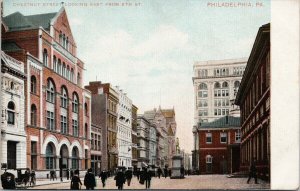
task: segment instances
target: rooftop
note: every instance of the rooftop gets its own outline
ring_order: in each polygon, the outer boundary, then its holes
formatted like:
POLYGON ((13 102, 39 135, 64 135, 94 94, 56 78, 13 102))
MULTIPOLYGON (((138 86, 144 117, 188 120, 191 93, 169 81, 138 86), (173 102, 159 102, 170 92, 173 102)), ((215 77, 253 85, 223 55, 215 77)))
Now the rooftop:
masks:
POLYGON ((240 117, 226 116, 223 117, 218 119, 212 122, 205 122, 200 124, 199 122, 198 126, 200 128, 218 128, 235 127, 240 127, 240 117))

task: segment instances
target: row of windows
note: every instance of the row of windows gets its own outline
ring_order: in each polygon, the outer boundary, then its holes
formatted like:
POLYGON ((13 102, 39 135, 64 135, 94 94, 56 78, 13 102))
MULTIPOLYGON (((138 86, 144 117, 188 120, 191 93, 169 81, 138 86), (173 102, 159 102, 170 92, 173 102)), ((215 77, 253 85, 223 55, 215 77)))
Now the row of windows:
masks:
POLYGON ((101 149, 101 136, 93 133, 91 133, 91 149, 94 150, 100 151, 101 149))
POLYGON ((229 99, 214 99, 214 105, 215 107, 224 106, 229 106, 229 99))
POLYGON ((234 67, 233 70, 233 74, 236 75, 243 75, 245 68, 246 67, 234 67))
POLYGON ((216 68, 218 69, 214 69, 214 76, 228 76, 229 74, 229 68, 216 68))
POLYGON ((228 97, 229 95, 229 90, 214 90, 214 96, 217 97, 228 97))
MULTIPOLYGON (((230 75, 229 68, 215 68, 213 71, 213 75, 216 76, 228 76, 230 75)), ((243 75, 245 68, 246 67, 242 66, 240 67, 234 67, 232 73, 234 75, 243 75)), ((198 76, 201 77, 207 77, 208 75, 208 70, 206 69, 201 69, 203 70, 198 70, 198 76)))
MULTIPOLYGON (((53 70, 67 79, 75 83, 74 74, 74 69, 71 67, 70 69, 69 65, 66 65, 65 62, 61 62, 61 60, 56 58, 56 56, 53 56, 53 70)), ((43 64, 48 67, 49 67, 48 53, 46 48, 45 50, 44 48, 43 55, 43 64)), ((80 81, 81 79, 79 71, 77 74, 77 84, 80 85, 80 81)))
POLYGON ((67 36, 66 38, 66 35, 61 32, 63 31, 60 31, 59 38, 59 42, 65 49, 69 50, 69 40, 67 36))
MULTIPOLYGON (((214 87, 215 89, 219 89, 221 88, 225 89, 229 88, 229 86, 228 82, 224 81, 226 82, 220 83, 221 82, 216 82, 214 83, 214 87)), ((200 83, 198 87, 199 90, 207 90, 208 88, 206 83, 200 83)), ((238 88, 240 84, 240 81, 235 81, 234 84, 234 88, 238 88)))
MULTIPOLYGON (((220 143, 224 143, 223 144, 227 143, 227 133, 223 132, 221 132, 220 135, 220 143)), ((212 133, 206 133, 206 144, 212 144, 213 140, 212 133)), ((240 142, 241 140, 241 131, 239 130, 235 132, 235 142, 240 142)))
POLYGON ((214 109, 214 115, 217 116, 222 116, 229 115, 229 109, 214 109))

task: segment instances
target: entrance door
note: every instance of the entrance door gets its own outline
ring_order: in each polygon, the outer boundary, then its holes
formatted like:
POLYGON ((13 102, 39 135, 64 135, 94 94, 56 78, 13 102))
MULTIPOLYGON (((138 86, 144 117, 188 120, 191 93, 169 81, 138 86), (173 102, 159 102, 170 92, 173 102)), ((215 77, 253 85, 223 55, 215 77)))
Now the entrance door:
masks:
POLYGON ((7 143, 7 168, 10 169, 16 169, 16 146, 17 142, 9 141, 7 143))
MULTIPOLYGON (((69 156, 68 149, 66 145, 63 145, 60 150, 60 154, 59 167, 64 169, 69 168, 68 166, 68 162, 69 156)), ((66 172, 64 171, 62 175, 62 176, 66 176, 66 172)))

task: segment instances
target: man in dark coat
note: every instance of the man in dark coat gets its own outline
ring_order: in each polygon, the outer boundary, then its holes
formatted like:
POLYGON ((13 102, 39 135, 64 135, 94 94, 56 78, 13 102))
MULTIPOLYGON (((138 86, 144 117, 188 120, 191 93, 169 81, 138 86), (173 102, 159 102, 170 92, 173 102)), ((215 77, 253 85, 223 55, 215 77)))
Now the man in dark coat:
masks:
POLYGON ((144 179, 146 183, 146 189, 150 188, 151 180, 152 176, 152 172, 151 172, 149 167, 147 167, 146 169, 145 167, 144 174, 144 179))
POLYGON ((255 184, 258 184, 257 179, 257 173, 256 164, 256 160, 257 159, 253 158, 250 165, 249 172, 249 177, 247 181, 247 183, 248 185, 252 177, 255 179, 255 184))
POLYGON ((105 183, 107 178, 107 172, 103 171, 100 173, 100 175, 103 187, 104 188, 105 187, 105 183))
POLYGON ((71 180, 71 189, 74 190, 79 190, 81 187, 82 183, 79 177, 79 170, 75 170, 74 174, 71 180))
POLYGON ((117 186, 119 190, 123 190, 123 185, 125 182, 125 177, 124 172, 120 169, 119 169, 114 179, 116 180, 116 186, 117 186))
POLYGON ((168 175, 168 169, 166 168, 164 168, 164 173, 165 179, 168 175))
POLYGON ((162 173, 162 171, 160 167, 159 167, 157 171, 159 179, 160 179, 160 177, 162 173))
POLYGON ((131 168, 128 168, 128 170, 126 170, 125 175, 127 181, 127 185, 130 186, 131 181, 133 172, 132 172, 131 168))
POLYGON ((94 190, 94 188, 96 185, 95 175, 92 173, 92 169, 90 167, 87 172, 84 179, 84 185, 86 186, 86 190, 94 190))
POLYGON ((181 177, 184 177, 185 170, 183 165, 181 165, 180 171, 181 177))

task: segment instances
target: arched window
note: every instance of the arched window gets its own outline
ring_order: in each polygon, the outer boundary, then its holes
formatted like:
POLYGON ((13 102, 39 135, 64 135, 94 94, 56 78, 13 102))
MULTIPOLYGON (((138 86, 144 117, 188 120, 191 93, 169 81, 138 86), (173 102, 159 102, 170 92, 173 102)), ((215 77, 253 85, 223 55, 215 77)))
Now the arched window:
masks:
POLYGON ((7 108, 7 112, 8 118, 7 123, 13 125, 15 124, 15 105, 11 100, 8 104, 7 108))
POLYGON ((70 70, 69 66, 67 66, 66 77, 69 81, 70 79, 70 70))
POLYGON ((199 86, 200 91, 201 90, 205 90, 204 89, 206 90, 207 89, 207 85, 205 83, 201 83, 199 86))
POLYGON ((239 88, 240 84, 240 82, 239 81, 235 81, 234 84, 234 88, 239 88))
POLYGON ((62 31, 60 31, 59 38, 59 43, 62 44, 63 40, 62 35, 62 31))
POLYGON ((78 103, 79 105, 78 97, 76 93, 73 93, 73 99, 72 106, 72 110, 74 113, 78 113, 78 103))
POLYGON ((57 73, 61 74, 62 68, 61 61, 62 60, 58 59, 58 68, 57 73))
POLYGON ((84 133, 86 139, 87 137, 88 139, 88 126, 86 122, 85 124, 85 132, 84 130, 85 134, 84 133))
POLYGON ((31 78, 31 93, 36 94, 36 88, 37 84, 36 77, 32 75, 31 78))
POLYGON ((31 106, 31 125, 33 126, 37 126, 37 109, 35 105, 33 103, 31 106))
POLYGON ((67 91, 65 87, 62 87, 61 90, 61 107, 66 108, 68 108, 68 96, 67 91))
POLYGON ((53 69, 56 73, 57 71, 57 61, 56 56, 53 56, 53 69))
POLYGON ((80 85, 80 73, 78 73, 77 76, 77 85, 80 85))
POLYGON ((48 79, 47 84, 47 95, 46 100, 52 103, 55 103, 55 87, 53 82, 51 81, 53 80, 48 79))
POLYGON ((43 54, 43 64, 46 66, 48 66, 48 54, 46 49, 44 49, 43 54))
POLYGON ((48 143, 48 144, 46 148, 46 155, 45 159, 46 161, 45 160, 46 165, 46 169, 54 169, 55 167, 55 151, 53 143, 48 143))
POLYGON ((88 116, 88 106, 86 102, 84 106, 85 112, 85 116, 88 116))
POLYGON ((63 35, 63 47, 67 46, 66 45, 66 38, 64 33, 63 35))
POLYGON ((69 45, 69 41, 67 36, 66 41, 66 48, 68 51, 69 45))
POLYGON ((66 77, 66 65, 63 61, 62 74, 62 76, 66 77))
POLYGON ((223 82, 222 87, 223 88, 228 88, 228 83, 227 82, 223 82))
POLYGON ((217 81, 214 85, 214 87, 215 89, 220 88, 220 83, 218 82, 217 81))
POLYGON ((73 68, 71 68, 70 79, 70 81, 74 82, 74 72, 73 68))
POLYGON ((14 82, 11 82, 10 85, 10 89, 13 90, 14 90, 14 82))
POLYGON ((75 147, 77 146, 73 147, 72 152, 72 169, 79 169, 79 152, 77 147, 75 147))

